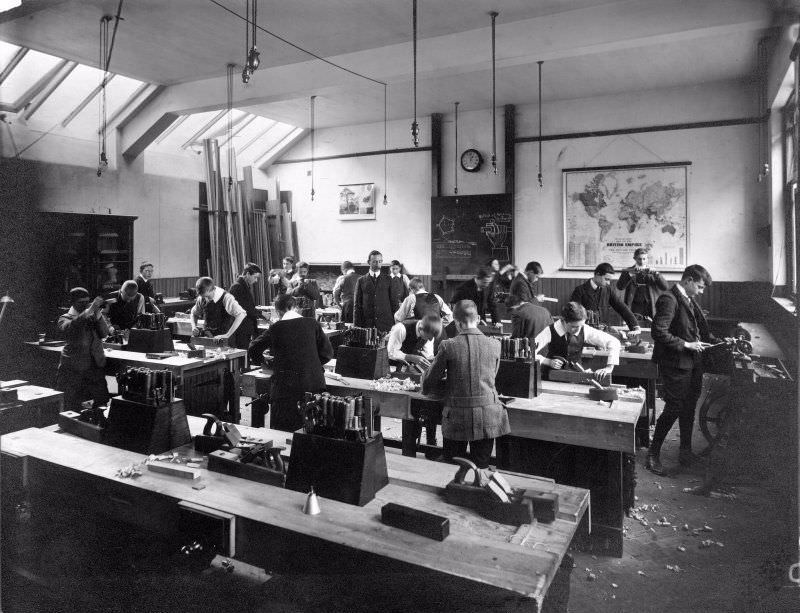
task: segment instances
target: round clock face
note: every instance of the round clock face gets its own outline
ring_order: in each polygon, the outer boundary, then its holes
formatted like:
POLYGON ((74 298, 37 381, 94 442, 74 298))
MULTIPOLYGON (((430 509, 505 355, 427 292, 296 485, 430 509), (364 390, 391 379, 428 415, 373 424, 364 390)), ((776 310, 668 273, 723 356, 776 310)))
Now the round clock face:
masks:
POLYGON ((480 168, 483 162, 483 159, 479 151, 472 149, 466 149, 461 156, 461 165, 464 170, 468 172, 477 172, 480 168))

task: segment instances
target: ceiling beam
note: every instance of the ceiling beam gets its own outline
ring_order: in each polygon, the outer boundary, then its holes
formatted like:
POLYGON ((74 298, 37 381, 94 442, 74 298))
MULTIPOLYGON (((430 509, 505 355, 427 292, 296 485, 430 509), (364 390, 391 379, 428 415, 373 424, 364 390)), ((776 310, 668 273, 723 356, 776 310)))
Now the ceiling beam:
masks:
POLYGON ((72 72, 78 66, 77 62, 68 62, 64 69, 50 81, 40 94, 36 100, 31 102, 29 106, 25 110, 23 116, 25 120, 28 120, 42 105, 47 99, 63 82, 72 72))
POLYGON ((178 120, 174 122, 155 139, 154 144, 157 145, 161 143, 165 139, 178 127, 192 115, 181 115, 178 120))
POLYGON ((171 124, 178 120, 179 116, 171 113, 165 113, 157 120, 151 124, 150 128, 136 140, 128 144, 126 148, 121 149, 123 157, 129 162, 133 161, 137 157, 162 133, 169 128, 171 124))
POLYGON ((62 60, 55 65, 44 75, 33 84, 13 105, 14 112, 18 112, 30 104, 35 97, 45 89, 50 82, 54 80, 59 73, 70 63, 68 60, 62 60))
POLYGON ((242 123, 231 132, 230 137, 226 136, 224 140, 221 141, 219 146, 221 148, 227 145, 229 141, 232 141, 243 129, 249 125, 259 117, 251 114, 246 114, 247 120, 242 123))
POLYGON ((30 16, 39 11, 52 8, 56 5, 63 3, 68 0, 24 0, 21 5, 7 11, 0 13, 0 24, 7 22, 12 22, 18 19, 30 16))
POLYGON ((121 119, 124 115, 136 102, 144 93, 152 88, 157 88, 158 86, 146 83, 142 83, 127 99, 106 121, 106 130, 110 129, 117 121, 121 119))
POLYGON ((262 138, 277 126, 277 122, 272 121, 272 123, 259 133, 251 138, 248 142, 238 149, 238 154, 240 155, 247 149, 260 139, 262 138))
POLYGON ((21 61, 25 56, 30 49, 23 47, 19 49, 0 73, 0 85, 1 85, 21 61))
POLYGON ((253 165, 257 166, 260 170, 265 170, 278 158, 285 152, 304 137, 310 130, 302 128, 296 128, 288 134, 260 157, 254 160, 253 165))
MULTIPOLYGON (((226 121, 224 126, 215 130, 211 133, 204 136, 203 139, 218 139, 226 134, 228 127, 226 121)), ((251 115, 248 113, 241 113, 232 123, 233 128, 237 127, 251 115)), ((197 141, 192 143, 192 145, 201 145, 200 139, 197 141)), ((220 143, 218 147, 222 148, 222 143, 220 143)))
MULTIPOLYGON (((67 116, 61 123, 61 127, 65 128, 100 92, 102 88, 102 83, 93 89, 67 116)), ((115 74, 111 73, 108 77, 103 80, 106 85, 114 78, 115 74)))
POLYGON ((202 128, 194 133, 187 141, 182 144, 182 149, 187 149, 192 145, 204 134, 217 123, 227 114, 227 110, 222 110, 215 115, 211 120, 204 124, 202 128))

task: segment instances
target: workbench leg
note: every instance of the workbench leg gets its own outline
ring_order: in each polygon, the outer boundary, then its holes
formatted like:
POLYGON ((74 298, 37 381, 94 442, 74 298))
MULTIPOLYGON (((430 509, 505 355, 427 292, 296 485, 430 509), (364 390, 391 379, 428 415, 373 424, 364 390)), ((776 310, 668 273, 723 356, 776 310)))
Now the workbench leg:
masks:
POLYGON ((591 541, 591 549, 603 555, 622 557, 623 553, 623 522, 624 518, 623 467, 623 453, 614 451, 607 451, 607 481, 604 487, 593 489, 592 494, 592 503, 593 511, 591 541), (595 498, 595 493, 600 495, 595 498))
POLYGON ((402 455, 412 457, 416 457, 417 446, 416 443, 416 421, 412 419, 401 419, 402 428, 401 432, 402 442, 402 455))

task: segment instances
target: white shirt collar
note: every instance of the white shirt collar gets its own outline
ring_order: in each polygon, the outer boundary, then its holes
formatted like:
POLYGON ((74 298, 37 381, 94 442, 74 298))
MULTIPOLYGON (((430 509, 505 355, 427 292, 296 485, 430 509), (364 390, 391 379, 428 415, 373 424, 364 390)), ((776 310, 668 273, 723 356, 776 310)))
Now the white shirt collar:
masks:
POLYGON ((284 313, 285 314, 281 317, 281 321, 295 319, 304 317, 302 315, 293 310, 291 310, 284 313))
POLYGON ((593 290, 596 290, 600 287, 594 282, 593 278, 591 279, 590 280, 590 284, 593 290))
POLYGON ((212 301, 216 303, 217 302, 222 298, 224 291, 222 288, 217 286, 214 291, 212 297, 212 301))
POLYGON ((376 277, 380 275, 380 271, 376 272, 373 272, 371 269, 369 272, 369 276, 376 277))
POLYGON ((676 283, 675 286, 680 293, 688 300, 689 298, 684 287, 679 283, 676 283))
MULTIPOLYGON (((561 318, 555 322, 554 327, 559 336, 565 336, 567 333, 563 320, 561 318)), ((582 331, 585 326, 585 325, 581 329, 582 331)))

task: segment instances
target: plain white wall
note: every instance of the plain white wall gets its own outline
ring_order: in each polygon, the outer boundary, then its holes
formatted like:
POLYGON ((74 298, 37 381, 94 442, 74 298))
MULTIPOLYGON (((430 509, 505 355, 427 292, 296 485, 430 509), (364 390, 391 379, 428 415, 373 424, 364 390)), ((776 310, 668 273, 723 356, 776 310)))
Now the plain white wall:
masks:
MULTIPOLYGON (((586 272, 561 271, 563 256, 562 168, 691 161, 688 189, 689 259, 707 267, 715 279, 731 281, 770 281, 770 253, 767 239, 770 211, 766 182, 758 183, 757 126, 738 125, 609 136, 546 141, 543 146, 544 189, 537 185, 538 148, 535 142, 517 144, 514 258, 520 264, 536 258, 543 264, 546 274, 582 278, 586 272)), ((312 262, 337 262, 345 258, 362 261, 370 248, 382 249, 385 257, 403 260, 412 272, 430 274, 430 157, 427 152, 389 156, 390 207, 379 206, 377 221, 342 222, 336 219, 336 185, 343 182, 382 181, 382 156, 315 162, 317 200, 310 202, 309 163, 274 165, 267 171, 269 181, 278 180, 281 190, 291 190, 301 256, 312 262)), ((733 119, 755 116, 755 95, 748 85, 734 81, 697 86, 546 103, 543 107, 543 133, 547 135, 733 119)), ((486 162, 479 173, 458 172, 459 194, 497 193, 504 190, 503 111, 501 106, 497 114, 498 176, 491 173, 491 113, 487 110, 459 113, 459 151, 454 150, 453 112, 443 116, 442 195, 453 195, 454 165, 464 148, 478 148, 486 162)), ((317 156, 382 149, 383 124, 318 130, 317 156)), ((531 104, 516 107, 517 136, 537 135, 538 108, 531 104)), ((390 122, 389 148, 410 146, 407 121, 390 122)), ((307 138, 286 155, 286 159, 309 156, 307 138)), ((423 139, 429 139, 429 126, 423 122, 423 139)))

